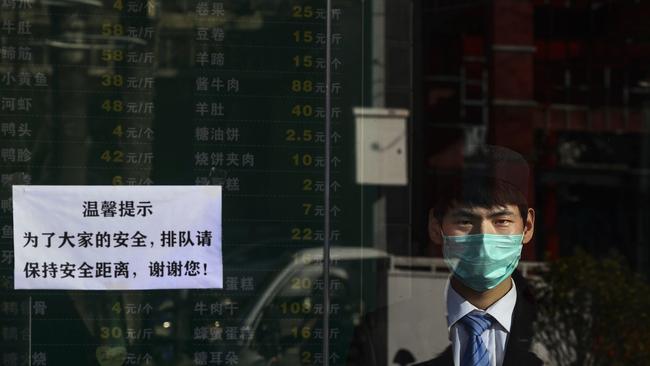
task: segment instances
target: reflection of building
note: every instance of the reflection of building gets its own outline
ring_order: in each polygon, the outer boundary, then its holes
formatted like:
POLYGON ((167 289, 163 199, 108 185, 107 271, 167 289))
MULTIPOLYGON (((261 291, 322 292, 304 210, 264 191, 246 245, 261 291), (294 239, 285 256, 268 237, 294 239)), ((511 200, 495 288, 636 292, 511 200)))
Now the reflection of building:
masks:
POLYGON ((531 162, 535 195, 531 199, 538 212, 537 245, 525 254, 529 259, 568 254, 578 245, 597 255, 616 249, 642 269, 646 267, 648 253, 642 244, 649 238, 646 227, 647 191, 647 96, 650 91, 648 62, 650 51, 643 17, 650 12, 650 5, 643 2, 494 0, 490 1, 442 1, 422 2, 423 53, 423 128, 427 137, 423 145, 429 160, 425 161, 430 179, 448 163, 445 158, 450 150, 462 147, 462 141, 470 142, 486 140, 490 143, 504 145, 522 152, 531 162))

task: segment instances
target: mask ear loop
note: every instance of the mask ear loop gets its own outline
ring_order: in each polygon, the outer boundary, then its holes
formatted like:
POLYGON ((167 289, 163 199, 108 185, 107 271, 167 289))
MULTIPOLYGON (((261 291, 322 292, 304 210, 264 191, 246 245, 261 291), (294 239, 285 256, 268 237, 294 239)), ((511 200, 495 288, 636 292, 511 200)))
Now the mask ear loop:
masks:
MULTIPOLYGON (((438 220, 436 220, 437 223, 439 227, 440 233, 440 235, 443 241, 443 245, 446 237, 447 237, 444 233, 442 225, 442 224, 443 223, 438 220)), ((431 219, 433 215, 431 210, 429 213, 429 219, 431 219)))
POLYGON ((440 228, 440 233, 443 240, 443 244, 446 236, 447 235, 445 235, 443 230, 442 223, 438 223, 440 228))

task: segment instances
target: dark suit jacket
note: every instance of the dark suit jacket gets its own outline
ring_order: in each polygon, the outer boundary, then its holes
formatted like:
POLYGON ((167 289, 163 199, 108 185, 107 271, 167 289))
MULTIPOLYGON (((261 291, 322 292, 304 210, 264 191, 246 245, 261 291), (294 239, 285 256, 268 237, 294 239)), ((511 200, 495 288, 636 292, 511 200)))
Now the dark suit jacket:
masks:
MULTIPOLYGON (((503 366, 541 366, 542 362, 535 354, 529 351, 533 336, 533 324, 536 314, 534 298, 527 281, 516 271, 513 275, 517 290, 517 299, 513 313, 513 319, 506 347, 503 366)), ((348 356, 348 366, 386 366, 395 364, 393 360, 386 360, 386 320, 385 311, 377 311, 368 315, 356 330, 348 356)), ((452 348, 450 344, 446 350, 433 359, 420 363, 414 366, 454 366, 452 348)))

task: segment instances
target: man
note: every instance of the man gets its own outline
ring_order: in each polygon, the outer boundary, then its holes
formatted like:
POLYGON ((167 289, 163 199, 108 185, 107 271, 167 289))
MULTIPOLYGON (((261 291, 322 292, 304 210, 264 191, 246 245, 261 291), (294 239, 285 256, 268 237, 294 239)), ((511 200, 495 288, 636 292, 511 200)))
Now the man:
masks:
MULTIPOLYGON (((534 231, 535 211, 528 207, 526 196, 528 185, 528 165, 521 155, 509 149, 493 146, 482 146, 464 158, 461 173, 449 177, 429 215, 429 236, 434 243, 442 245, 444 259, 452 273, 445 289, 448 331, 451 345, 436 357, 417 366, 486 366, 543 365, 542 361, 533 351, 533 324, 535 317, 534 301, 527 283, 515 270, 520 259, 522 247, 531 241, 534 231)), ((377 344, 381 342, 377 332, 387 328, 381 319, 370 314, 358 329, 350 353, 349 364, 378 365, 382 363, 377 344)), ((418 313, 415 317, 428 315, 418 313)))
POLYGON ((440 356, 419 365, 426 366, 440 365, 475 366, 542 365, 541 359, 531 351, 533 335, 534 303, 527 284, 519 274, 513 275, 519 261, 523 245, 531 241, 534 231, 535 211, 528 207, 526 196, 528 184, 528 165, 521 155, 509 149, 493 146, 485 146, 477 150, 475 154, 466 158, 462 176, 458 184, 452 184, 431 211, 429 221, 429 234, 432 241, 443 245, 443 256, 452 273, 446 290, 447 322, 451 344, 440 356))

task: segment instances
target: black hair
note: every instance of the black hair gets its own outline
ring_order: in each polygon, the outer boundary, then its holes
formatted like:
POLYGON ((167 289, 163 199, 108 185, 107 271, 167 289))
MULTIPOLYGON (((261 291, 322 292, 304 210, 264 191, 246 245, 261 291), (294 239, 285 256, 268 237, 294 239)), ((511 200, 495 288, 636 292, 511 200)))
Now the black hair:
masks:
POLYGON ((496 178, 477 175, 469 175, 461 178, 457 176, 450 179, 439 187, 437 200, 434 206, 434 216, 441 224, 444 217, 449 210, 458 206, 471 206, 489 208, 496 206, 502 206, 512 204, 517 206, 524 223, 526 222, 528 209, 529 208, 527 200, 523 193, 511 183, 496 178))

